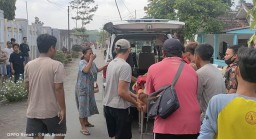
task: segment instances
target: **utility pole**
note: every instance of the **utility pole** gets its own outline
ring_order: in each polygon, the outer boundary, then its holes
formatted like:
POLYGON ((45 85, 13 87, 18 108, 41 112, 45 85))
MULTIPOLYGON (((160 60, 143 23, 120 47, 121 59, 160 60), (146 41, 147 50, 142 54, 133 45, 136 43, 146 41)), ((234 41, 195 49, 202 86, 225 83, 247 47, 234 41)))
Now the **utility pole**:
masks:
MULTIPOLYGON (((26 3, 26 8, 27 20, 27 26, 29 24, 28 17, 28 13, 27 4, 27 0, 26 3)), ((28 31, 28 27, 26 27, 26 37, 28 37, 28 31)), ((30 38, 28 38, 28 39, 29 39, 30 38)))
POLYGON ((136 18, 136 9, 135 11, 135 20, 136 18))
POLYGON ((69 9, 69 5, 68 8, 68 49, 70 52, 70 27, 69 16, 69 11, 70 13, 69 9))
POLYGON ((77 13, 76 22, 76 29, 77 27, 77 23, 78 11, 78 5, 77 7, 77 11, 76 15, 77 13))
POLYGON ((117 1, 115 0, 116 6, 118 10, 121 21, 122 21, 122 18, 117 4, 117 1))
POLYGON ((28 22, 28 13, 27 4, 27 0, 26 3, 26 8, 27 20, 28 22))

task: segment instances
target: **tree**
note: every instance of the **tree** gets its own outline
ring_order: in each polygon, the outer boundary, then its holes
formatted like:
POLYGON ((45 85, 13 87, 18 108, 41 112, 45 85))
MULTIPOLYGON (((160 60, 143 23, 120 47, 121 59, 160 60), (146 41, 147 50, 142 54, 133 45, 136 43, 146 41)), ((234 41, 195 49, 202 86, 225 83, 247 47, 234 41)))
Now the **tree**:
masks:
POLYGON ((9 20, 13 20, 15 17, 15 12, 16 8, 15 3, 16 5, 16 0, 0 0, 0 9, 4 11, 4 18, 8 19, 9 20))
POLYGON ((73 35, 78 37, 82 39, 84 43, 86 41, 87 41, 88 34, 86 34, 86 30, 83 26, 82 28, 77 28, 73 29, 73 34, 72 32, 73 35))
POLYGON ((82 24, 82 29, 86 24, 90 23, 90 20, 91 22, 94 15, 94 11, 95 13, 98 8, 98 5, 92 5, 94 4, 94 0, 74 0, 70 2, 70 4, 71 8, 76 10, 77 15, 74 17, 71 18, 76 20, 76 29, 77 27, 77 21, 81 20, 82 24))
POLYGON ((178 19, 186 23, 184 32, 183 33, 185 37, 189 39, 193 38, 194 35, 199 32, 210 33, 216 33, 222 30, 223 27, 222 22, 216 18, 223 14, 228 10, 230 10, 230 5, 232 4, 233 0, 149 0, 149 3, 147 7, 145 7, 146 13, 148 14, 147 16, 156 18, 171 19, 178 19))
POLYGON ((253 8, 249 11, 248 16, 251 16, 253 21, 250 26, 251 29, 255 29, 256 25, 256 19, 255 21, 256 17, 256 0, 253 0, 253 8))
POLYGON ((105 43, 107 39, 109 36, 109 35, 106 31, 102 30, 99 32, 99 41, 98 39, 99 45, 100 43, 102 47, 105 47, 105 43))
MULTIPOLYGON (((229 7, 231 7, 235 4, 234 1, 235 0, 222 0, 222 2, 228 4, 229 7)), ((246 1, 244 0, 239 0, 242 1, 246 1)))
POLYGON ((146 11, 147 15, 147 17, 153 18, 166 19, 176 19, 175 16, 176 18, 176 13, 175 13, 173 5, 174 5, 175 1, 176 0, 149 0, 149 4, 143 9, 146 11))
POLYGON ((180 21, 184 21, 185 23, 185 33, 186 38, 191 39, 195 34, 199 32, 210 33, 216 33, 220 32, 223 28, 223 23, 217 18, 221 15, 225 14, 229 9, 228 4, 221 2, 223 1, 215 0, 208 0, 210 1, 202 0, 195 0, 188 2, 188 0, 177 0, 175 4, 175 7, 178 11, 177 15, 180 21))
MULTIPOLYGON (((248 18, 253 18, 250 20, 253 20, 251 24, 250 23, 250 28, 253 29, 255 29, 256 27, 256 19, 255 21, 256 17, 256 0, 251 1, 253 2, 253 8, 249 11, 248 16, 251 16, 248 18)), ((256 34, 255 36, 256 33, 254 33, 248 41, 248 47, 254 47, 252 45, 256 40, 256 34)))
POLYGON ((38 17, 35 17, 35 22, 33 23, 40 25, 44 26, 43 25, 45 24, 41 21, 40 21, 38 17))

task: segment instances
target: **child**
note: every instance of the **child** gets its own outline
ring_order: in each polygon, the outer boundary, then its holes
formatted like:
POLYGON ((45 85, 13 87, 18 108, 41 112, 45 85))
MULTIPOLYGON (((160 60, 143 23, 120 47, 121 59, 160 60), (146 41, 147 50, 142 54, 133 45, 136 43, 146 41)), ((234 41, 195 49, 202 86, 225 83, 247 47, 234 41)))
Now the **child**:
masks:
POLYGON ((10 56, 9 62, 11 63, 11 71, 14 76, 14 82, 16 83, 19 78, 22 78, 23 80, 24 68, 25 64, 25 60, 23 55, 20 51, 19 48, 19 44, 13 44, 13 51, 14 51, 10 56))

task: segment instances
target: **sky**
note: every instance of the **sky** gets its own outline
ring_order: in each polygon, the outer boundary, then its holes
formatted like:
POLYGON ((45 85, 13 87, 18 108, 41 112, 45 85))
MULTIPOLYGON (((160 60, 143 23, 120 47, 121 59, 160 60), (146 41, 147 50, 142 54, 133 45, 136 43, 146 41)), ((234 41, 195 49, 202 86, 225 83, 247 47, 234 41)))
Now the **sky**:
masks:
MULTIPOLYGON (((68 29, 68 14, 67 10, 69 5, 70 0, 21 0, 17 0, 16 5, 15 18, 27 18, 26 9, 26 1, 27 1, 27 5, 28 13, 29 24, 35 21, 35 17, 39 17, 40 21, 44 22, 44 26, 49 26, 53 28, 64 29, 68 29)), ((115 2, 115 0, 94 0, 96 5, 98 5, 98 9, 95 13, 94 18, 93 16, 93 21, 85 26, 88 30, 93 30, 97 29, 98 30, 102 29, 105 23, 110 22, 120 21, 120 19, 115 2)), ((136 18, 141 18, 145 16, 144 7, 148 4, 147 0, 116 0, 123 20, 130 19, 135 17, 135 9, 136 11, 136 18)), ((75 20, 70 19, 70 27, 71 29, 76 27, 75 20)), ((75 10, 70 9, 70 17, 75 16, 75 10)), ((80 23, 78 23, 78 27, 82 27, 80 23)), ((252 0, 245 0, 248 2, 252 2, 252 0)), ((236 4, 239 0, 235 0, 236 4)))
MULTIPOLYGON (((39 17, 40 21, 44 22, 44 26, 49 26, 55 28, 64 29, 68 29, 68 15, 67 8, 71 0, 17 0, 16 5, 15 18, 27 18, 26 9, 26 1, 27 1, 29 25, 30 24, 35 21, 35 16, 39 17)), ((121 21, 115 4, 115 0, 95 0, 95 4, 98 4, 98 9, 95 13, 94 17, 92 22, 84 27, 91 30, 98 29, 102 29, 105 23, 110 22, 121 21)), ((119 7, 121 15, 123 20, 133 18, 135 17, 135 9, 136 11, 136 17, 141 18, 145 16, 144 8, 147 4, 147 0, 116 0, 119 7)), ((76 26, 75 21, 70 18, 70 27, 71 29, 76 26)), ((75 16, 75 10, 70 9, 70 16, 75 16)), ((79 21, 78 27, 82 27, 79 21)))

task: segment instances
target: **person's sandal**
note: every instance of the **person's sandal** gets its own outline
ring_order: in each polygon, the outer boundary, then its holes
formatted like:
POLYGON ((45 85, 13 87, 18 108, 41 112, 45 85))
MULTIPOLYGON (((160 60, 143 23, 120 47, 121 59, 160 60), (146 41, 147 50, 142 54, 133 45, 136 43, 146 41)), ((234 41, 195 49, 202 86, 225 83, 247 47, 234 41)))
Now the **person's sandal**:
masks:
POLYGON ((80 132, 84 135, 90 135, 90 132, 87 130, 80 130, 80 132))

